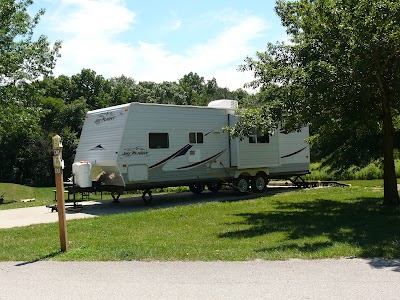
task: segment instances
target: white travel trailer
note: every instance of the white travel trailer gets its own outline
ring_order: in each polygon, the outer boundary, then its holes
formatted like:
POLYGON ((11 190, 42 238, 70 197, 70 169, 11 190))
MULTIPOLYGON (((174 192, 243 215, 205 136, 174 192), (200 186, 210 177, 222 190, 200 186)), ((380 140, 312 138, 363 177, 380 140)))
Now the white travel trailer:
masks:
POLYGON ((253 192, 263 192, 270 178, 286 178, 309 173, 310 153, 309 146, 305 141, 308 137, 308 127, 304 127, 301 131, 289 134, 278 130, 274 135, 260 136, 251 136, 243 140, 231 139, 228 133, 222 129, 228 125, 234 125, 237 119, 236 113, 237 101, 229 100, 217 100, 210 103, 208 107, 152 104, 144 103, 132 103, 91 111, 87 113, 76 154, 73 170, 75 186, 82 188, 99 188, 103 190, 115 191, 119 194, 124 190, 140 190, 149 191, 153 188, 188 185, 193 193, 201 193, 206 186, 212 191, 218 191, 222 184, 231 183, 239 192, 244 192, 251 188, 253 192))

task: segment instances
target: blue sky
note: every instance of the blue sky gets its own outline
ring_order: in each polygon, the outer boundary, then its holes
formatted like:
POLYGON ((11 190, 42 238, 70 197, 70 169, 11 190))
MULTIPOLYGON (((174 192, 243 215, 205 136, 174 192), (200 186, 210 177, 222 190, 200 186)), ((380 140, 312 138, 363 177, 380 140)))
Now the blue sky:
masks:
POLYGON ((62 40, 63 44, 60 58, 54 71, 55 76, 64 74, 69 76, 78 73, 84 68, 89 68, 108 78, 124 74, 138 81, 176 81, 189 72, 196 72, 207 80, 215 77, 219 86, 234 89, 240 88, 252 79, 252 74, 241 73, 236 70, 247 56, 254 56, 255 52, 265 50, 267 42, 287 41, 287 36, 274 10, 275 0, 198 0, 167 0, 163 1, 147 0, 136 1, 120 0, 36 0, 29 10, 33 13, 44 7, 46 11, 34 33, 47 35, 51 42, 62 40))

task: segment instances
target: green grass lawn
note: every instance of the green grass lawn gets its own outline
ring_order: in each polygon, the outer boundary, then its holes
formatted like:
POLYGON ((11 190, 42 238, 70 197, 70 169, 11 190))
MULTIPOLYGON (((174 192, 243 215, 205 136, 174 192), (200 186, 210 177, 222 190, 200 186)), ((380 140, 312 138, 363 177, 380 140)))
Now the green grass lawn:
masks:
POLYGON ((56 188, 44 188, 30 187, 16 184, 6 183, 0 183, 0 195, 4 194, 5 203, 0 205, 0 210, 15 208, 46 205, 54 203, 54 193, 51 191, 56 188), (35 199, 31 202, 18 202, 24 199, 35 199))
POLYGON ((359 186, 354 185, 350 188, 320 188, 287 192, 245 200, 204 202, 190 205, 154 209, 150 207, 143 211, 67 222, 70 251, 66 253, 59 253, 58 224, 47 224, 11 229, 0 230, 0 260, 30 261, 39 259, 70 260, 198 260, 206 261, 225 260, 247 260, 260 259, 277 260, 295 258, 311 259, 349 257, 377 257, 400 258, 400 210, 379 207, 383 196, 383 189, 376 184, 359 186))
MULTIPOLYGON (((54 199, 54 193, 55 187, 29 187, 15 184, 5 183, 0 183, 0 196, 5 192, 5 200, 4 204, 0 204, 0 210, 19 208, 35 206, 39 206, 52 205, 56 203, 54 199), (20 202, 21 199, 34 199, 34 201, 28 202, 20 202)), ((100 194, 96 195, 92 193, 87 200, 97 200, 101 199, 100 194)), ((108 193, 103 193, 103 199, 112 199, 111 195, 108 193)), ((81 199, 81 195, 77 194, 75 199, 80 200, 81 199)), ((65 201, 67 201, 67 194, 65 194, 65 201)), ((125 195, 121 195, 122 198, 126 197, 125 195)), ((72 195, 71 200, 72 202, 72 195)))

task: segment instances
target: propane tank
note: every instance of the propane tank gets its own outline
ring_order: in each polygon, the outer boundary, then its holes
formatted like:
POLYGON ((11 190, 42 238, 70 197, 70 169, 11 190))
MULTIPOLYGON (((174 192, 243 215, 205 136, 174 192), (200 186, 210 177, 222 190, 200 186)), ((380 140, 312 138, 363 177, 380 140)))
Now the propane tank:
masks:
POLYGON ((77 162, 72 165, 72 171, 74 178, 74 183, 78 186, 84 188, 88 187, 92 187, 91 165, 89 162, 85 161, 80 161, 82 162, 77 162))

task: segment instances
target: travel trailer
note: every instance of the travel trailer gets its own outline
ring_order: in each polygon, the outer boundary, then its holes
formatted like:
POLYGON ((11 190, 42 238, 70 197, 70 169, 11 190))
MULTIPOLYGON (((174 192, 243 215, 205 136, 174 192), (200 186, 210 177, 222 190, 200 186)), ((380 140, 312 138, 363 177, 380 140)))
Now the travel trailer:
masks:
POLYGON ((310 150, 305 140, 309 137, 308 127, 304 127, 300 132, 288 133, 278 130, 272 135, 259 136, 255 135, 241 140, 231 138, 224 128, 229 125, 233 126, 237 120, 237 101, 229 100, 215 100, 206 107, 140 103, 130 103, 87 112, 73 166, 74 185, 78 189, 98 189, 111 191, 117 194, 116 201, 123 190, 144 190, 143 198, 153 188, 179 186, 188 186, 193 193, 201 193, 206 187, 216 193, 224 183, 231 185, 240 192, 250 191, 260 193, 266 189, 269 179, 303 175, 309 173, 310 150))

